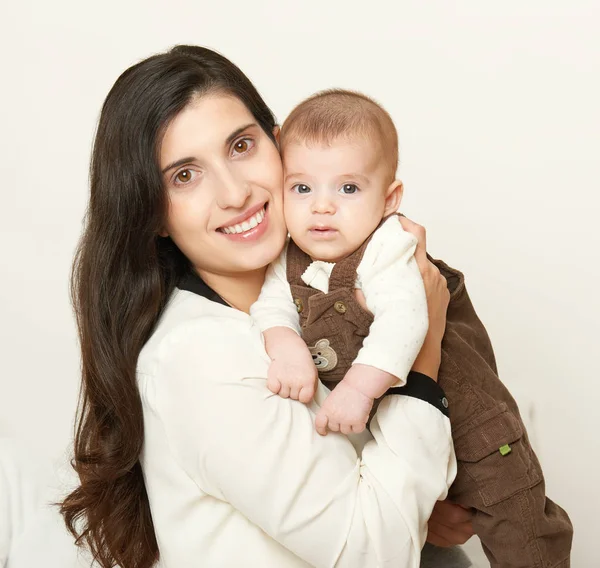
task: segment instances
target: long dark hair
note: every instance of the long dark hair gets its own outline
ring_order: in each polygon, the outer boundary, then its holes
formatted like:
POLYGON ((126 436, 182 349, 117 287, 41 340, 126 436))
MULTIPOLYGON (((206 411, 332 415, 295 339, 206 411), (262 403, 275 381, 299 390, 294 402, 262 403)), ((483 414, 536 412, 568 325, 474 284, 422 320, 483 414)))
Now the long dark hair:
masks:
POLYGON ((190 267, 188 261, 171 240, 157 236, 164 223, 168 199, 161 180, 158 157, 160 141, 169 122, 197 95, 215 91, 231 94, 243 102, 266 133, 272 138, 276 119, 248 78, 231 61, 208 49, 192 46, 178 46, 165 53, 151 57, 126 70, 118 79, 104 102, 93 147, 90 171, 91 192, 84 230, 73 265, 71 291, 81 345, 82 382, 75 436, 73 465, 81 483, 60 505, 66 523, 79 545, 87 545, 96 561, 104 568, 145 568, 154 565, 159 555, 148 499, 139 460, 144 436, 142 406, 136 380, 137 359, 179 277, 190 267))

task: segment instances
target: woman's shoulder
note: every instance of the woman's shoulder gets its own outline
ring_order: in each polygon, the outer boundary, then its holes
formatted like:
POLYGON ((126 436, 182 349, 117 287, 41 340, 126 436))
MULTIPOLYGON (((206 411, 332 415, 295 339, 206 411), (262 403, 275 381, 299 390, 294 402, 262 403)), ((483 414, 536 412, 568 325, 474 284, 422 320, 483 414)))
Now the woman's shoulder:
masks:
POLYGON ((154 375, 160 362, 168 358, 171 352, 189 347, 201 355, 203 351, 208 351, 215 342, 227 341, 233 348, 237 342, 254 342, 261 337, 251 317, 245 313, 212 301, 188 291, 176 289, 173 293, 163 312, 155 329, 143 348, 138 359, 138 374, 154 375))

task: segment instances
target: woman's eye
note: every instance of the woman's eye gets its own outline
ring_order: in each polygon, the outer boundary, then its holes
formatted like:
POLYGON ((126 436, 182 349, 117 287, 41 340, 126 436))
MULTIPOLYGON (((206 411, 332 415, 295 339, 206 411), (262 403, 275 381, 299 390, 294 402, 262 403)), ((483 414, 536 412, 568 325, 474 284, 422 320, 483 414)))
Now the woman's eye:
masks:
POLYGON ((188 184, 193 178, 193 171, 189 169, 185 169, 180 171, 176 174, 175 179, 176 184, 181 185, 188 184))
POLYGON ((254 141, 249 138, 243 138, 234 143, 233 148, 233 153, 239 155, 246 153, 254 147, 254 141))
POLYGON ((311 190, 310 187, 304 184, 297 184, 292 188, 296 193, 301 194, 305 194, 310 193, 311 190))
POLYGON ((354 184, 344 184, 341 189, 340 188, 341 193, 348 194, 353 194, 357 192, 358 191, 358 187, 354 184))

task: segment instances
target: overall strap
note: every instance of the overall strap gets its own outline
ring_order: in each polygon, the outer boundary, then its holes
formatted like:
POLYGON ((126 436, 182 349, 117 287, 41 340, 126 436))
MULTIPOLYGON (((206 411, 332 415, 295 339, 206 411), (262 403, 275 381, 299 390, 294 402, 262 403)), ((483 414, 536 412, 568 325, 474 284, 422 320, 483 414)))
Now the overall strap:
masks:
POLYGON ((310 256, 300 249, 293 240, 290 239, 287 250, 286 271, 287 279, 290 285, 305 286, 304 282, 302 281, 301 276, 312 262, 310 256))
POLYGON ((347 288, 354 289, 356 281, 358 265, 360 265, 366 249, 376 230, 380 228, 387 219, 389 219, 395 213, 384 218, 373 232, 362 244, 358 249, 336 264, 332 272, 329 285, 330 292, 340 288, 347 288))

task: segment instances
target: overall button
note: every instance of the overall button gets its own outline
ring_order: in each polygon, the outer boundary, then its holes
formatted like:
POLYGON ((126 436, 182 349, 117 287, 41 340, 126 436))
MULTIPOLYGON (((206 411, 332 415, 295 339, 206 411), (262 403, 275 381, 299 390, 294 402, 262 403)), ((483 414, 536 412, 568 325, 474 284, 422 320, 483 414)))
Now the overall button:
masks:
POLYGON ((294 298, 294 303, 296 306, 298 314, 299 312, 300 314, 303 310, 303 303, 301 299, 300 298, 296 298, 295 300, 294 298))
POLYGON ((338 301, 334 303, 334 308, 338 313, 342 314, 346 313, 347 309, 346 305, 342 301, 338 301))

